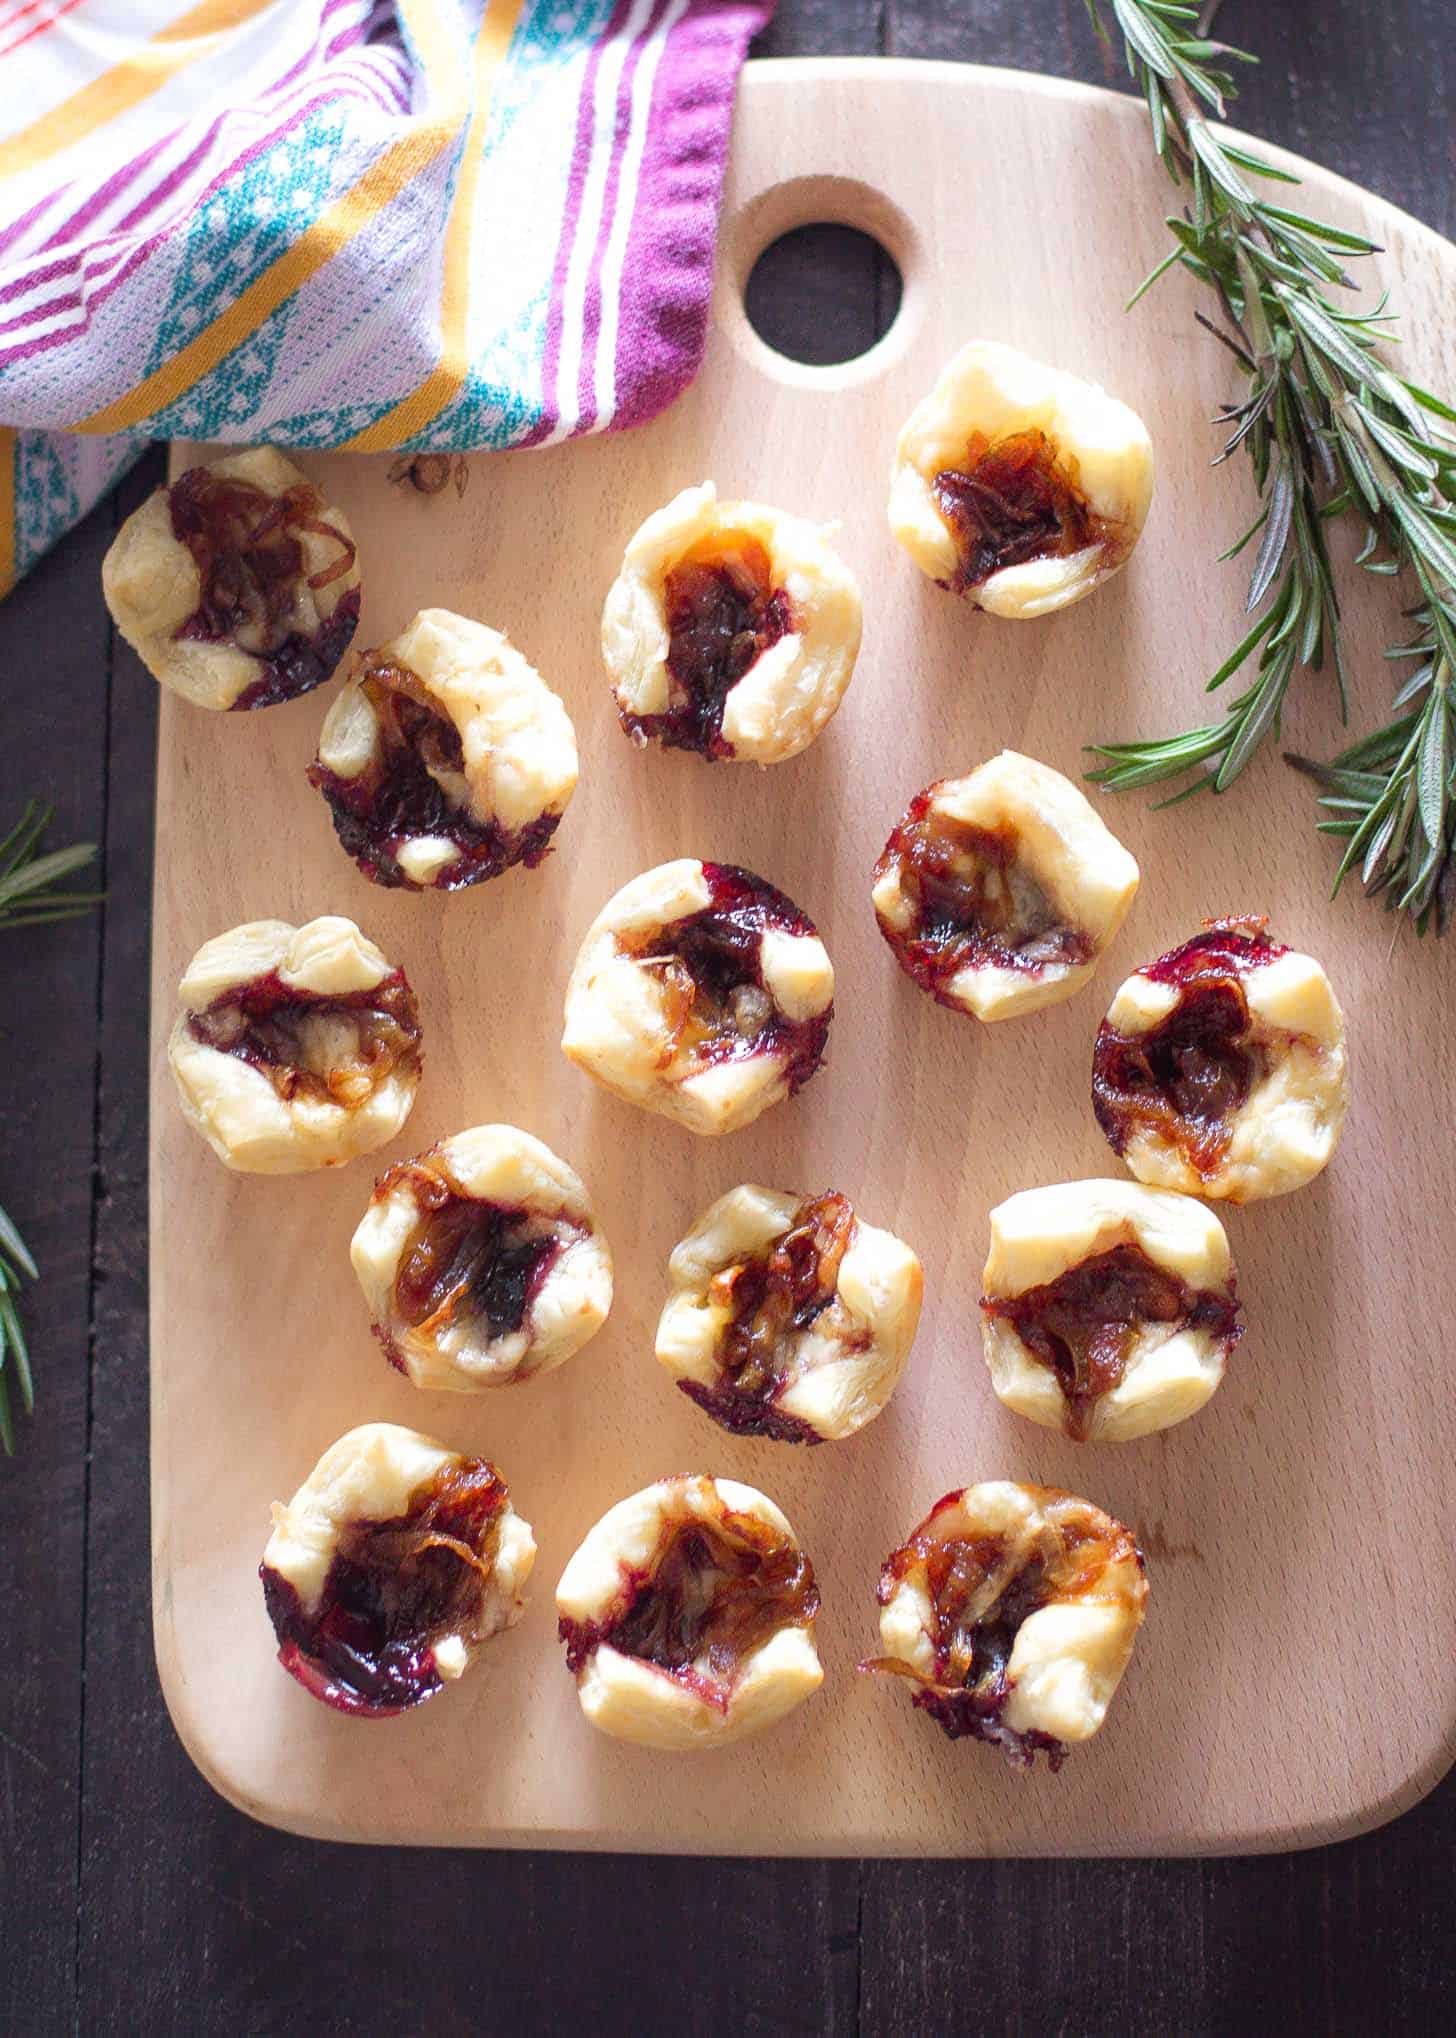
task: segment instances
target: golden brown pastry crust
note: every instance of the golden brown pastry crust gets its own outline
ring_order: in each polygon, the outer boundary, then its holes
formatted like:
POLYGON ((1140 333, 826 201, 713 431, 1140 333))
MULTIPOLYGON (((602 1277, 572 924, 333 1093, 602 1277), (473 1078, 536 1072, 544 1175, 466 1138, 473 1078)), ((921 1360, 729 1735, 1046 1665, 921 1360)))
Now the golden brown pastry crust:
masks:
POLYGON ((462 1676, 486 1640, 520 1620, 536 1551, 530 1527, 515 1511, 498 1469, 399 1425, 372 1422, 349 1432, 328 1449, 290 1502, 273 1506, 273 1526, 260 1569, 266 1605, 280 1644, 279 1661, 315 1699, 355 1717, 383 1718, 418 1705, 462 1676))
POLYGON ((669 1261, 670 1295, 659 1322, 655 1354, 685 1392, 717 1422, 734 1433, 811 1443, 851 1436, 882 1411, 901 1376, 917 1329, 924 1280, 919 1260, 899 1238, 861 1221, 847 1200, 832 1191, 812 1199, 745 1183, 714 1202, 675 1248, 669 1261))
POLYGON ((1138 866, 1074 785, 1059 773, 1029 757, 1007 749, 962 778, 937 781, 917 797, 892 833, 875 869, 872 897, 879 925, 902 969, 941 1003, 989 1022, 1012 1017, 1067 999, 1086 983, 1129 910, 1139 882, 1138 866))
POLYGON ((1145 1611, 1148 1589, 1143 1560, 1131 1533, 1091 1503, 1055 1489, 994 1480, 947 1494, 883 1566, 879 1590, 882 1657, 864 1668, 897 1671, 917 1687, 914 1699, 952 1738, 969 1737, 997 1744, 1014 1766, 1026 1766, 1040 1750, 1056 1768, 1071 1745, 1095 1735, 1126 1667, 1145 1611))
POLYGON ((836 712, 852 675, 861 637, 861 604, 857 586, 820 529, 805 520, 759 503, 720 501, 713 482, 683 491, 646 520, 631 540, 602 614, 602 651, 623 726, 635 741, 693 750, 707 759, 769 764, 792 758, 811 744, 836 712))
POLYGON ((1154 1186, 1240 1203, 1286 1193, 1312 1180, 1333 1158, 1348 1105, 1348 1065, 1343 1014, 1326 973, 1315 959, 1270 940, 1263 919, 1209 921, 1200 934, 1131 975, 1118 990, 1098 1035, 1093 1066, 1093 1107, 1105 1137, 1139 1180, 1154 1186))
POLYGON ((241 452, 189 470, 127 518, 102 563, 103 593, 118 629, 157 680, 196 706, 214 710, 257 709, 290 700, 327 681, 342 660, 358 624, 360 576, 354 539, 342 510, 326 503, 304 474, 272 447, 241 452))
POLYGON ((813 1637, 819 1597, 811 1569, 783 1512, 761 1492, 739 1482, 696 1475, 664 1479, 612 1507, 591 1530, 567 1565, 556 1591, 560 1630, 584 1715, 599 1732, 667 1751, 721 1746, 773 1725, 818 1688, 823 1675, 813 1637))
POLYGON ((582 942, 568 985, 562 1046, 564 1054, 614 1094, 706 1135, 738 1130, 806 1083, 822 1059, 832 1013, 834 978, 827 952, 807 916, 771 884, 743 869, 683 857, 642 874, 609 899, 582 942))
POLYGON ((1119 1180, 1088 1180, 1037 1188, 1016 1194, 991 1211, 991 1245, 983 1275, 982 1340, 995 1391, 1004 1404, 1037 1423, 1091 1442, 1126 1442, 1180 1422, 1205 1405, 1217 1388, 1243 1327, 1227 1234, 1215 1215, 1194 1199, 1119 1180))
POLYGON ((330 706, 309 778, 329 802, 338 838, 368 878, 381 885, 457 890, 488 879, 518 863, 533 868, 544 857, 578 780, 575 732, 565 706, 499 631, 441 608, 420 611, 396 638, 356 658, 349 680, 330 706))
POLYGON ((383 1176, 351 1242, 351 1257, 374 1327, 390 1361, 418 1387, 463 1392, 516 1383, 558 1367, 594 1336, 609 1312, 613 1291, 612 1259, 579 1175, 540 1141, 516 1127, 495 1124, 460 1132, 383 1176))
POLYGON ((408 1117, 420 1079, 420 1031, 415 1001, 407 980, 347 917, 324 916, 297 927, 283 921, 249 922, 205 943, 189 964, 179 987, 179 1010, 169 1039, 168 1056, 184 1115, 228 1167, 244 1172, 280 1174, 341 1165, 392 1140, 408 1117))
POLYGON ((889 516, 892 534, 923 572, 993 614, 1016 619, 1047 615, 1080 600, 1121 569, 1142 533, 1152 494, 1153 456, 1146 429, 1133 411, 1096 386, 998 343, 974 340, 949 362, 899 434, 891 479, 889 516))

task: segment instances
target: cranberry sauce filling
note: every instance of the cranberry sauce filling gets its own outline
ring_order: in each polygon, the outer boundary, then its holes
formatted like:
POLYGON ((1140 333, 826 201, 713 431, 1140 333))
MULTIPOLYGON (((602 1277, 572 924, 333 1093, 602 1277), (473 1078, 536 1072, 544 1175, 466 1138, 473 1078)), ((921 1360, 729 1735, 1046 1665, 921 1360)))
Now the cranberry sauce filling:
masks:
POLYGON ((903 930, 879 923, 906 974, 943 1002, 954 1003, 947 990, 952 978, 966 968, 997 967, 1036 976, 1051 965, 1078 965, 1090 959, 1094 945, 1089 935, 1069 927, 1032 873, 1013 829, 993 831, 951 818, 935 806, 936 787, 918 795, 890 837, 875 870, 876 881, 894 868, 913 914, 912 925, 903 930))
POLYGON ((719 1271, 710 1285, 710 1298, 731 1311, 718 1348, 721 1377, 711 1388, 690 1380, 679 1380, 678 1386, 721 1425, 734 1433, 809 1444, 823 1441, 814 1427, 774 1405, 791 1378, 794 1340, 809 1328, 836 1296, 840 1265, 856 1224, 852 1207, 843 1196, 831 1191, 801 1203, 790 1225, 766 1251, 719 1271))
POLYGON ((276 497, 244 480, 225 478, 200 467, 188 470, 170 487, 168 499, 173 536, 190 552, 201 580, 200 604, 176 632, 178 639, 229 643, 259 660, 261 674, 232 704, 237 711, 266 707, 304 694, 330 677, 355 633, 359 611, 358 587, 347 589, 329 615, 310 631, 299 631, 294 621, 300 586, 318 593, 352 569, 357 551, 351 539, 320 516, 321 498, 310 484, 297 484, 276 497), (324 536, 341 547, 337 558, 310 575, 306 572, 301 532, 324 536))
POLYGON ((306 775, 328 800, 337 837, 368 878, 385 887, 423 888, 400 868, 399 850, 412 839, 435 836, 449 841, 460 853, 429 882, 438 889, 455 890, 489 879, 518 863, 534 868, 546 856, 561 814, 547 813, 517 832, 473 819, 466 808, 463 743, 456 725, 440 710, 419 677, 405 667, 361 662, 359 683, 376 716, 378 730, 374 755, 365 771, 343 779, 316 760, 306 775))
POLYGON ((1075 1441, 1086 1441, 1098 1399, 1118 1386, 1141 1328, 1152 1323, 1179 1329, 1207 1329, 1230 1351, 1244 1328, 1235 1295, 1191 1289, 1179 1275, 1156 1265, 1139 1245, 1123 1244, 1090 1257, 1047 1284, 1011 1297, 983 1296, 981 1307, 988 1317, 1009 1322, 1035 1358, 1054 1372, 1067 1402, 1066 1431, 1075 1441))
POLYGON ((664 746, 690 750, 714 761, 734 754, 721 732, 726 696, 765 652, 794 628, 793 612, 786 591, 772 587, 772 567, 765 548, 755 540, 745 539, 717 557, 688 555, 667 573, 664 585, 664 608, 670 637, 666 663, 672 685, 667 711, 645 717, 622 712, 623 727, 640 740, 656 737, 664 746))
POLYGON ((316 1607, 306 1611, 293 1584, 265 1565, 260 1568, 267 1610, 280 1645, 279 1662, 315 1696, 341 1712, 370 1717, 393 1715, 434 1695, 444 1683, 434 1659, 434 1645, 448 1635, 461 1635, 469 1646, 479 1641, 482 1611, 508 1492, 498 1472, 487 1461, 465 1458, 451 1462, 413 1496, 408 1513, 386 1521, 358 1521, 342 1530, 316 1607))
POLYGON ((310 992, 285 984, 275 971, 224 992, 202 1011, 188 1013, 188 1031, 195 1040, 241 1060, 264 1073, 285 1103, 304 1098, 357 1109, 393 1073, 419 1070, 421 1030, 415 997, 403 971, 397 969, 369 990, 343 994, 310 992), (338 1021, 345 1021, 353 1034, 352 1050, 340 1049, 338 1021), (324 1037, 311 1048, 309 1034, 317 1026, 324 1037))
POLYGON ((812 1076, 823 1058, 833 1007, 801 1022, 785 1017, 763 980, 762 949, 764 935, 774 929, 795 936, 815 936, 814 924, 782 893, 752 872, 736 867, 704 863, 701 870, 711 898, 708 907, 658 930, 642 946, 622 944, 645 967, 660 972, 673 1039, 667 1060, 686 1053, 701 1067, 751 1054, 772 1052, 781 1058, 790 1095, 812 1076))
POLYGON ((958 545, 959 563, 954 577, 943 584, 959 594, 980 585, 1004 568, 1050 557, 1064 557, 1100 542, 1110 547, 1116 536, 1114 524, 1093 512, 1076 484, 1075 471, 1059 461, 1053 443, 1040 430, 1028 430, 991 442, 978 433, 969 441, 964 467, 939 471, 931 484, 935 503, 958 545))
MULTIPOLYGON (((399 1181, 408 1180, 422 1214, 395 1274, 393 1303, 400 1320, 412 1330, 426 1324, 437 1332, 462 1315, 484 1325, 491 1341, 522 1331, 550 1273, 564 1252, 570 1227, 560 1219, 552 1222, 533 1212, 464 1195, 422 1161, 401 1162, 382 1177, 375 1190, 376 1200, 388 1195, 399 1181)), ((391 1362, 402 1369, 402 1361, 390 1335, 376 1326, 391 1362)))
POLYGON ((726 1509, 716 1523, 677 1520, 665 1524, 655 1551, 644 1570, 624 1575, 624 1599, 601 1621, 582 1623, 563 1617, 558 1624, 569 1670, 577 1674, 596 1648, 604 1644, 658 1668, 720 1710, 725 1710, 743 1663, 778 1631, 789 1626, 809 1627, 819 1610, 820 1597, 808 1556, 768 1522, 726 1509))
POLYGON ((1288 951, 1267 938, 1262 920, 1228 920, 1209 923, 1203 932, 1141 971, 1150 981, 1176 987, 1179 997, 1169 1014, 1146 1033, 1125 1035, 1104 1020, 1094 1050, 1092 1093, 1096 1119, 1114 1151, 1123 1155, 1135 1132, 1145 1128, 1178 1150, 1201 1177, 1215 1173, 1228 1150, 1234 1117, 1246 1102, 1262 1070, 1262 1055, 1254 1042, 1243 977, 1288 951))

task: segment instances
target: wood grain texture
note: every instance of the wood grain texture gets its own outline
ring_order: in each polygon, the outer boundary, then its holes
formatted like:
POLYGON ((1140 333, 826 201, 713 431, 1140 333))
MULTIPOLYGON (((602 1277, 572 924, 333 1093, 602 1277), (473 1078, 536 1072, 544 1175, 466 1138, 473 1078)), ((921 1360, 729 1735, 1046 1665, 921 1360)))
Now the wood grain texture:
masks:
MULTIPOLYGON (((19 1456, 0 1467, 0 1629, 8 1665, 0 1711, 0 1860, 19 1864, 50 1899, 18 1931, 7 1914, 7 1977, 44 2022, 64 2017, 74 1953, 79 1752, 82 1731, 85 1601, 84 1548, 92 1202, 89 1168, 94 1104, 87 1040, 95 1024, 100 958, 99 921, 94 917, 25 934, 0 931, 0 1036, 7 1068, 25 1076, 0 1084, 0 1200, 22 1230, 44 1278, 22 1298, 36 1384, 36 1418, 26 1422, 11 1387, 19 1456), (82 1047, 76 1059, 56 1052, 57 1038, 82 1047)), ((59 639, 53 623, 69 571, 55 556, 43 563, 6 606, 7 644, 3 766, 0 770, 0 834, 11 826, 31 793, 56 806, 52 845, 96 835, 104 798, 107 730, 97 672, 104 673, 108 622, 93 604, 59 639)), ((108 505, 77 532, 73 550, 81 571, 95 577, 114 525, 108 505)))
MULTIPOLYGON (((1210 563, 1211 539, 1238 529, 1236 491, 1205 465, 1221 365, 1185 345, 1192 295, 1172 287, 1131 320, 1120 305, 1160 250, 1157 176, 1134 108, 1074 89, 953 67, 759 67, 744 80, 710 357, 694 391, 653 427, 606 444, 475 463, 464 503, 402 499, 376 461, 311 463, 352 516, 366 568, 365 642, 391 634, 421 602, 440 601, 503 626, 568 699, 582 743, 583 783, 548 866, 452 901, 381 896, 352 871, 301 777, 323 709, 314 699, 244 722, 162 705, 155 944, 152 1232, 154 1538, 158 1650, 174 1719, 205 1774, 244 1807, 295 1829, 337 1837, 762 1852, 1105 1853, 1287 1847, 1366 1828, 1416 1799, 1447 1766, 1456 1729, 1456 1588, 1427 1520, 1449 1493, 1456 1425, 1432 1328, 1456 1301, 1442 1230, 1452 1167, 1444 1140, 1418 1150, 1428 1197, 1408 1195, 1410 1143, 1392 1141, 1418 1055, 1449 1085, 1451 957, 1386 939, 1351 902, 1326 903, 1330 866, 1299 782, 1266 758, 1231 825, 1189 839, 1187 817, 1121 804, 1112 816, 1145 868, 1144 891, 1094 990, 1048 1015, 983 1031, 935 1008, 892 970, 865 904, 867 869, 910 794, 1010 742, 1074 774, 1088 734, 1163 721, 1170 681, 1206 671, 1237 629, 1238 584, 1210 563), (1136 1447, 1079 1450, 1001 1412, 980 1363, 974 1308, 989 1205, 1029 1183, 1114 1170, 1084 1101, 1091 1032, 1122 972, 1225 910, 1260 910, 1327 962, 1351 1018, 1357 1101, 1337 1166, 1303 1194, 1229 1217, 1251 1328, 1222 1394, 1193 1424, 1136 1447), (345 1254, 369 1172, 278 1182, 227 1178, 179 1121, 160 1054, 179 970, 201 939, 245 917, 351 911, 412 974, 426 1011, 428 1079, 400 1152, 488 1116, 518 1120, 581 1168, 618 1255, 618 1306, 582 1358, 528 1389, 474 1401, 417 1397, 373 1353, 345 1254), (376 1416, 414 1422, 501 1461, 542 1548, 534 1611, 458 1693, 376 1734, 322 1712, 277 1673, 253 1573, 270 1498, 287 1494, 337 1432, 376 1416), (1154 1612, 1107 1732, 1049 1787, 940 1739, 893 1694, 863 1686, 852 1666, 871 1644, 878 1561, 947 1486, 1001 1474, 1073 1486, 1137 1525, 1150 1560, 1154 1612), (682 1465, 749 1477, 785 1504, 822 1574, 826 1692, 771 1736, 688 1765, 612 1746, 582 1728, 554 1638, 548 1591, 581 1533, 614 1498, 682 1465), (843 548, 869 596, 859 676, 836 726, 803 760, 761 776, 629 751, 609 712, 594 646, 601 594, 639 517, 704 472, 728 489, 843 521, 843 548), (729 1142, 701 1143, 596 1094, 555 1055, 562 985, 578 939, 606 895, 641 867, 691 851, 763 870, 815 915, 840 971, 831 1066, 800 1099, 729 1142), (1146 416, 1160 453, 1159 503, 1133 567, 1096 601, 1038 627, 996 626, 937 594, 897 556, 883 524, 884 473, 895 428, 956 342, 980 330, 1104 380, 1146 416), (697 1208, 742 1177, 808 1188, 833 1180, 923 1252, 929 1299, 919 1347, 890 1411, 855 1443, 807 1455, 721 1436, 669 1390, 648 1356, 667 1250, 697 1208), (761 245, 788 225, 828 215, 877 230, 907 279, 902 317, 880 349, 844 370, 804 370, 769 356, 742 319, 741 286, 761 245), (985 152, 973 195, 942 167, 971 130, 985 152), (1068 202, 1050 213, 1020 172, 1028 158, 1068 202)), ((1311 171, 1332 212, 1385 244, 1382 271, 1428 342, 1414 354, 1425 380, 1452 382, 1435 312, 1456 258, 1426 231, 1311 171)), ((1351 589, 1347 627, 1365 709, 1379 705, 1388 591, 1368 580, 1351 589)), ((1292 714, 1285 736, 1315 750, 1336 740, 1318 701, 1292 714)))

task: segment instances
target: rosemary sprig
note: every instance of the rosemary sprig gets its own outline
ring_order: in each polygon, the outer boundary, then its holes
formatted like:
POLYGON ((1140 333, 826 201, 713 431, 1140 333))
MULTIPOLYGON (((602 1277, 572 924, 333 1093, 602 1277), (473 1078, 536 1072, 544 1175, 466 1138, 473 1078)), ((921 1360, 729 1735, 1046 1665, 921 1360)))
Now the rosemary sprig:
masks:
MULTIPOLYGON (((0 930, 23 928, 74 917, 93 906, 101 895, 57 890, 60 883, 91 862, 96 852, 93 844, 81 844, 43 853, 41 846, 54 811, 31 799, 17 823, 0 842, 0 930)), ((11 1397, 12 1378, 26 1416, 33 1413, 34 1393, 28 1350, 18 1304, 22 1280, 37 1280, 38 1268, 13 1221, 0 1206, 0 1446, 8 1457, 14 1454, 15 1434, 11 1397)))
POLYGON ((1085 0, 1095 29, 1105 37, 1104 6, 1121 34, 1130 71, 1147 102, 1155 149, 1173 181, 1190 189, 1185 213, 1167 220, 1175 245, 1131 300, 1177 264, 1215 293, 1221 318, 1198 321, 1223 342, 1245 380, 1243 391, 1218 417, 1229 430, 1219 461, 1243 449, 1251 464, 1263 507, 1224 560, 1257 543, 1246 605, 1251 627, 1207 683, 1214 692, 1253 662, 1253 679, 1218 721, 1166 738, 1090 745, 1105 763, 1089 776, 1118 792, 1185 778, 1181 792, 1226 791, 1265 741, 1278 736, 1285 697, 1297 671, 1333 668, 1342 720, 1348 712, 1339 605, 1325 535, 1330 520, 1348 516, 1364 529, 1359 563, 1374 574, 1411 573, 1418 589, 1414 640, 1387 655, 1417 662, 1395 695, 1393 720, 1326 764, 1285 754, 1321 787, 1322 830, 1345 842, 1333 889, 1355 868, 1369 891, 1425 929, 1445 930, 1456 902, 1456 445, 1446 430, 1456 411, 1389 367, 1383 348, 1393 335, 1385 297, 1368 312, 1343 307, 1332 293, 1355 288, 1344 264, 1379 251, 1369 241, 1270 200, 1250 180, 1288 184, 1298 180, 1210 128, 1235 92, 1230 66, 1257 60, 1206 36, 1196 8, 1170 0, 1085 0))
POLYGON ((22 1277, 35 1281, 39 1272, 21 1236, 4 1209, 0 1207, 0 1445, 6 1456, 14 1455, 15 1439, 10 1397, 10 1382, 13 1375, 25 1415, 33 1413, 34 1398, 29 1356, 17 1302, 22 1277))
POLYGON ((60 882, 86 866, 95 858, 95 845, 83 843, 41 854, 40 846, 54 811, 31 799, 17 823, 0 842, 0 928, 31 926, 73 917, 88 911, 102 895, 64 892, 56 889, 60 882))

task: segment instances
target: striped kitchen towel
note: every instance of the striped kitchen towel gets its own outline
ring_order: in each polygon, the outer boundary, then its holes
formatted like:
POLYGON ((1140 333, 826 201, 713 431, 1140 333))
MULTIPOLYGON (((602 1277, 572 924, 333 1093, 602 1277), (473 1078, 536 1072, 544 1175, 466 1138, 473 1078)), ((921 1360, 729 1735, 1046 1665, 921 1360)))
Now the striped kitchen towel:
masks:
POLYGON ((0 0, 0 594, 89 507, 151 438, 176 436, 309 447, 462 449, 536 445, 653 416, 688 383, 701 359, 733 90, 747 43, 773 12, 770 0, 304 0, 0 0))

